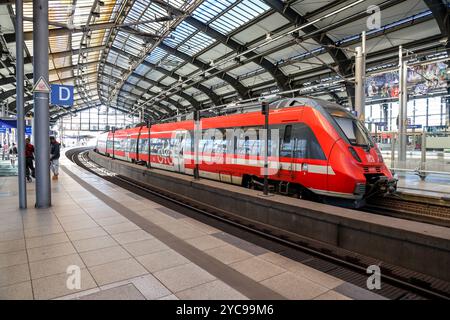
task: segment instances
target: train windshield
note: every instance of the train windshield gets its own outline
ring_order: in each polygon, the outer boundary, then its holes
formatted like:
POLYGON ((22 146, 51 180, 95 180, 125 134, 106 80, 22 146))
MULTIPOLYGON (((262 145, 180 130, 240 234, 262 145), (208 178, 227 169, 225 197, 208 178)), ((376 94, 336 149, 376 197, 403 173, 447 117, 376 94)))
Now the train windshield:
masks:
POLYGON ((341 117, 333 115, 333 117, 348 139, 351 144, 353 145, 365 147, 373 147, 373 143, 367 130, 361 122, 356 119, 352 118, 345 117, 341 117))

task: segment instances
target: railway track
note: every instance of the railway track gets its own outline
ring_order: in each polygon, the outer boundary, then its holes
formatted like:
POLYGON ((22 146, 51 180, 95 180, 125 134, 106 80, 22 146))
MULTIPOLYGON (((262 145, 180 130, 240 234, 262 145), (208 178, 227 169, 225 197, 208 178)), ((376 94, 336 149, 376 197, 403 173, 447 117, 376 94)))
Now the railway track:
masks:
POLYGON ((242 238, 251 239, 258 245, 267 246, 268 242, 288 248, 284 255, 318 270, 353 284, 362 288, 366 288, 367 275, 367 267, 371 265, 380 265, 382 278, 382 288, 375 293, 390 299, 408 300, 413 299, 441 299, 450 300, 450 283, 419 273, 396 266, 387 264, 381 261, 345 250, 331 246, 278 229, 239 217, 216 208, 212 208, 179 195, 174 194, 167 190, 163 190, 135 181, 123 176, 115 174, 90 161, 86 149, 70 150, 65 155, 79 166, 99 176, 130 191, 175 210, 181 211, 185 214, 201 221, 212 225, 229 233, 237 235, 242 238))
POLYGON ((400 194, 396 196, 379 197, 369 200, 366 206, 360 209, 363 211, 410 220, 438 225, 446 227, 450 227, 450 201, 442 198, 433 198, 422 196, 400 194))

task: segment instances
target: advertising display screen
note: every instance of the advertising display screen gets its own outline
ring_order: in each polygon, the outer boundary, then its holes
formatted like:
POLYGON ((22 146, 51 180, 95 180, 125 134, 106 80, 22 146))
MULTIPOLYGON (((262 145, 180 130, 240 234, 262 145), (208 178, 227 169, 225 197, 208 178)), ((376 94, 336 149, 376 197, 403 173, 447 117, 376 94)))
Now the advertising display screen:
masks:
MULTIPOLYGON (((429 64, 408 67, 407 79, 409 92, 416 95, 424 95, 439 89, 446 88, 447 84, 447 65, 441 62, 429 64)), ((398 71, 393 71, 366 78, 366 94, 368 98, 376 99, 391 98, 398 97, 399 91, 399 78, 398 71)))

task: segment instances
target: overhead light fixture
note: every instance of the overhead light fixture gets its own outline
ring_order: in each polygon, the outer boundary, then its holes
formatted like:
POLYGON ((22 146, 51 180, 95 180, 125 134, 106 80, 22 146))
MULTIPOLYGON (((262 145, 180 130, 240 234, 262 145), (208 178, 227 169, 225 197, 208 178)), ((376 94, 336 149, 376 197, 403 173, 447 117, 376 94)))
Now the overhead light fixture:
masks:
POLYGON ((266 40, 271 40, 272 38, 271 33, 267 33, 266 36, 266 40))

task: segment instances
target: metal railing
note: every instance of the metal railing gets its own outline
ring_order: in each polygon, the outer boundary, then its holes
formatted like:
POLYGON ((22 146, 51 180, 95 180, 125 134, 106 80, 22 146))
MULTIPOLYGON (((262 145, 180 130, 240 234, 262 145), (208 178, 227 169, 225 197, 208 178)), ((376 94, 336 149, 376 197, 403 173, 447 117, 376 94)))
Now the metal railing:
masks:
POLYGON ((387 165, 393 173, 398 172, 411 172, 418 175, 424 181, 429 174, 444 175, 450 175, 450 133, 429 133, 425 131, 421 132, 408 133, 408 142, 405 161, 399 161, 398 139, 397 133, 389 133, 388 143, 378 143, 387 165))

